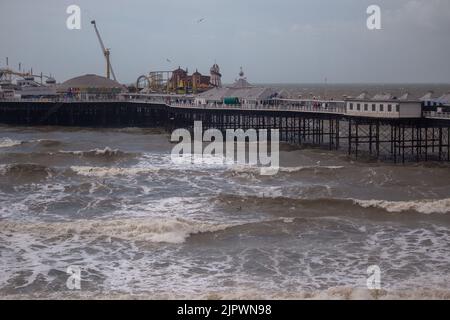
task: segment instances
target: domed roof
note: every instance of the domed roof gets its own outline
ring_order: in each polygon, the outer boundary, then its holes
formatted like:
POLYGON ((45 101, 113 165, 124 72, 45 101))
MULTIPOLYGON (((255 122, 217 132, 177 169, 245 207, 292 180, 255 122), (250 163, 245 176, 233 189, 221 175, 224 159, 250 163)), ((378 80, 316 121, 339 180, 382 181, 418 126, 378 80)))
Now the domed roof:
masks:
POLYGON ((216 73, 220 73, 220 69, 217 63, 216 63, 211 67, 210 72, 216 73))
POLYGON ((100 76, 93 74, 87 74, 82 76, 81 76, 70 79, 61 84, 59 87, 60 90, 64 90, 72 88, 86 89, 90 88, 101 89, 122 89, 124 88, 121 84, 116 81, 100 76))
POLYGON ((246 79, 242 78, 238 79, 229 87, 234 88, 251 88, 253 87, 246 79))
POLYGON ((237 88, 251 88, 252 86, 247 80, 244 76, 245 76, 242 66, 240 69, 239 75, 239 79, 237 79, 233 85, 230 87, 237 88))

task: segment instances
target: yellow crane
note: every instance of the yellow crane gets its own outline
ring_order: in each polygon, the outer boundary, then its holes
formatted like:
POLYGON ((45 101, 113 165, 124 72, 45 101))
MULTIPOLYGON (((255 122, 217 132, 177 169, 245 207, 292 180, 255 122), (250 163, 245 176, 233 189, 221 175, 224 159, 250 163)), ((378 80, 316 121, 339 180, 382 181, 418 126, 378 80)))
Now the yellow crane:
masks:
POLYGON ((111 77, 111 75, 116 82, 117 80, 111 64, 110 57, 110 50, 109 48, 105 48, 104 44, 97 27, 96 22, 95 20, 92 20, 91 23, 94 27, 97 36, 101 47, 102 52, 106 60, 106 76, 109 80, 111 77))

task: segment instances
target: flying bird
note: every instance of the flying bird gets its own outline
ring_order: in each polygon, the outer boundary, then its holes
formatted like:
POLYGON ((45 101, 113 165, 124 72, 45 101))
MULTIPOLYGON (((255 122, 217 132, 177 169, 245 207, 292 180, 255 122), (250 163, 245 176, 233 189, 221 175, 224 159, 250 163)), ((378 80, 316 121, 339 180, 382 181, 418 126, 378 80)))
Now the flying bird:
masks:
POLYGON ((204 21, 205 19, 206 18, 202 18, 198 20, 197 19, 197 23, 200 23, 204 21))
POLYGON ((170 59, 166 58, 166 60, 167 62, 172 63, 172 61, 170 59))

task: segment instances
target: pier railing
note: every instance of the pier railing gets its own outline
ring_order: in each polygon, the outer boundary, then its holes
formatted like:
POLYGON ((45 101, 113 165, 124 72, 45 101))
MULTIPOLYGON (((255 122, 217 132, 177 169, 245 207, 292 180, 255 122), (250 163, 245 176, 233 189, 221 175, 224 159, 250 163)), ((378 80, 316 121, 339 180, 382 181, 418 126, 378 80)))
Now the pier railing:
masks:
POLYGON ((158 98, 152 98, 147 99, 126 99, 122 100, 112 99, 92 99, 88 100, 72 99, 68 98, 64 99, 4 99, 0 101, 11 102, 39 102, 43 103, 48 102, 61 103, 84 103, 107 102, 117 102, 146 103, 154 103, 165 104, 173 108, 186 108, 199 109, 222 110, 243 110, 266 111, 284 111, 301 112, 314 113, 337 114, 346 114, 345 106, 324 106, 323 104, 315 105, 300 105, 288 103, 264 104, 254 104, 248 103, 244 104, 228 105, 216 103, 200 104, 188 101, 176 101, 174 102, 168 99, 158 98))
POLYGON ((243 110, 266 111, 290 111, 297 112, 320 113, 345 114, 345 107, 327 106, 328 107, 320 106, 302 106, 287 104, 277 104, 273 105, 269 104, 242 104, 236 105, 212 104, 206 104, 184 103, 176 102, 170 104, 171 107, 178 108, 208 109, 223 110, 243 110))
POLYGON ((52 99, 30 99, 9 98, 5 99, 0 99, 1 102, 22 102, 43 103, 92 103, 105 102, 109 103, 114 102, 128 102, 128 100, 118 99, 72 99, 68 98, 52 99))
POLYGON ((450 119, 450 112, 441 112, 429 111, 427 112, 423 112, 423 116, 426 118, 441 119, 450 119))
MULTIPOLYGON (((220 103, 215 103, 199 104, 190 99, 186 100, 176 100, 168 98, 158 97, 151 97, 144 99, 89 99, 89 100, 65 98, 61 99, 20 99, 14 98, 0 99, 3 102, 10 102, 55 103, 81 103, 85 104, 94 103, 119 103, 156 104, 162 104, 172 108, 181 108, 211 110, 240 110, 263 111, 284 111, 304 113, 350 115, 355 115, 351 113, 348 114, 344 105, 339 105, 340 101, 333 102, 331 105, 323 103, 312 104, 308 103, 303 105, 298 102, 284 101, 279 101, 275 103, 247 103, 232 105, 228 105, 220 103)), ((425 111, 422 115, 425 118, 450 120, 450 112, 425 111)), ((377 114, 380 118, 394 118, 391 113, 377 114)))

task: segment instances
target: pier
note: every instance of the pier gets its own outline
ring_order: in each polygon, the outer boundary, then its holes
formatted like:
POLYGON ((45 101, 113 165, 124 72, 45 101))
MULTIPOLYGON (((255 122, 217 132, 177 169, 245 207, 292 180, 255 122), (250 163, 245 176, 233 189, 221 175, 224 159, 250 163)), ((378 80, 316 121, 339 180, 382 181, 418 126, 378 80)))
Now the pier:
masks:
POLYGON ((142 100, 80 101, 35 101, 31 100, 9 101, 0 101, 0 122, 4 124, 30 126, 47 126, 112 127, 161 127, 169 131, 178 128, 192 129, 195 121, 202 121, 204 130, 212 128, 224 131, 228 129, 279 129, 281 141, 298 145, 345 151, 348 155, 357 159, 362 158, 376 159, 398 163, 417 161, 450 161, 450 115, 424 112, 421 117, 413 118, 371 117, 357 116, 348 114, 345 104, 341 103, 331 106, 325 103, 314 106, 288 102, 273 104, 246 104, 238 105, 196 104, 191 101, 171 101, 161 98, 147 99, 142 100))

